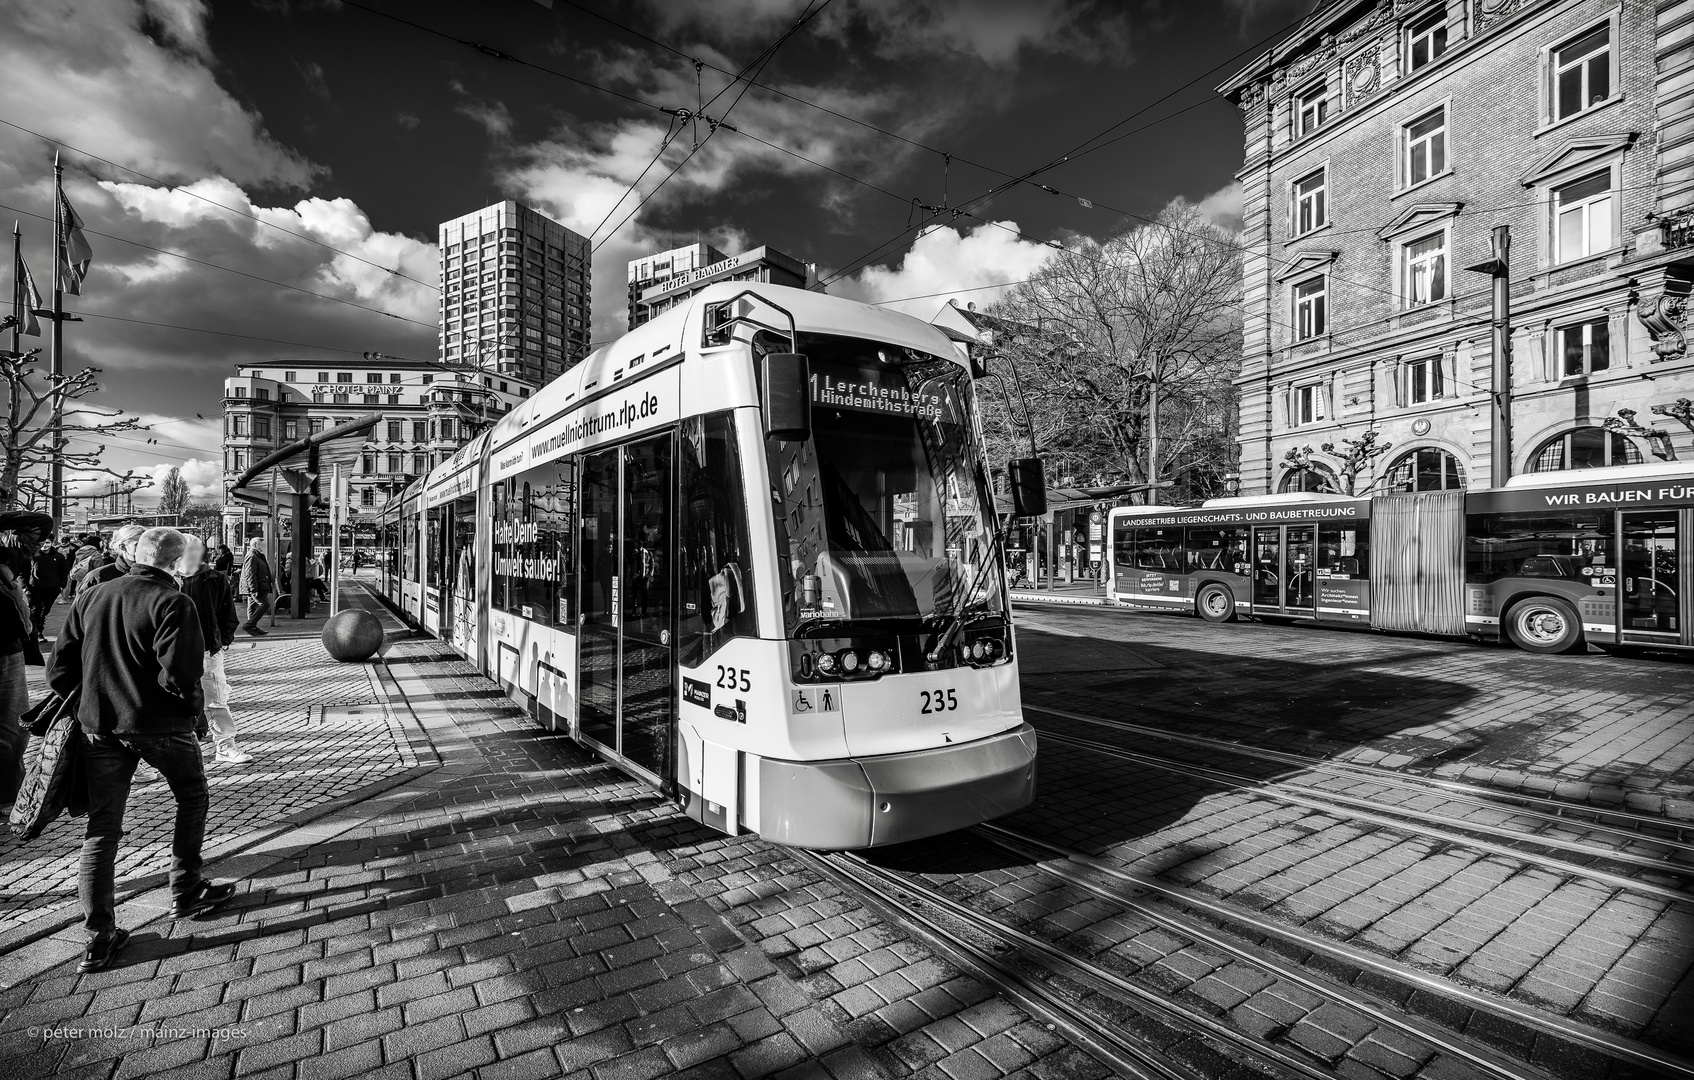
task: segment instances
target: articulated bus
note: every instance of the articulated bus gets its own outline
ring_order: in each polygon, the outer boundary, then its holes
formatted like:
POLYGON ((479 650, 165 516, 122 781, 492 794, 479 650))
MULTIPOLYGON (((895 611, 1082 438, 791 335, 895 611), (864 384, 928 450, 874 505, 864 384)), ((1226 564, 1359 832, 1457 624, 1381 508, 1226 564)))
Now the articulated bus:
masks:
POLYGON ((1022 714, 1008 593, 969 366, 930 324, 847 300, 775 286, 727 283, 714 286, 587 357, 392 501, 379 534, 399 554, 380 571, 390 605, 495 680, 545 728, 566 734, 683 804, 690 817, 732 834, 748 830, 782 844, 829 849, 864 848, 934 835, 1014 811, 1033 799, 1036 738, 1022 714))
POLYGON ((1352 497, 1310 493, 1215 499, 1193 508, 1142 506, 1113 508, 1108 519, 1108 602, 1133 608, 1191 612, 1216 623, 1247 617, 1483 638, 1505 637, 1528 652, 1581 652, 1589 642, 1615 653, 1648 647, 1694 649, 1694 607, 1683 584, 1694 578, 1694 466, 1668 462, 1605 469, 1546 472, 1514 477, 1502 489, 1352 497))

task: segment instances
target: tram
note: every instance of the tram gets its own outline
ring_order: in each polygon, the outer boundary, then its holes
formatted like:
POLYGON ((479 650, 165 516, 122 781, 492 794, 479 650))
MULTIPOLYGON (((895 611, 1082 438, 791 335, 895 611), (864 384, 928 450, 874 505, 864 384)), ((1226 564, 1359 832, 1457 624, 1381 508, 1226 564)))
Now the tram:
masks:
POLYGON ((746 830, 782 844, 827 850, 881 846, 953 830, 1023 808, 1034 798, 1036 736, 1022 716, 1013 625, 969 366, 943 334, 920 320, 818 293, 760 284, 722 283, 594 352, 391 501, 378 535, 395 553, 379 570, 388 603, 496 681, 545 728, 564 733, 677 800, 693 818, 732 835, 746 830))
POLYGON ((1215 623, 1243 618, 1276 619, 1480 638, 1504 638, 1532 653, 1575 653, 1591 643, 1614 653, 1645 648, 1694 649, 1694 604, 1684 583, 1694 580, 1694 466, 1667 462, 1594 470, 1543 472, 1511 478, 1502 489, 1351 497, 1313 492, 1215 499, 1193 508, 1117 507, 1108 514, 1108 602, 1140 609, 1190 612, 1215 623))

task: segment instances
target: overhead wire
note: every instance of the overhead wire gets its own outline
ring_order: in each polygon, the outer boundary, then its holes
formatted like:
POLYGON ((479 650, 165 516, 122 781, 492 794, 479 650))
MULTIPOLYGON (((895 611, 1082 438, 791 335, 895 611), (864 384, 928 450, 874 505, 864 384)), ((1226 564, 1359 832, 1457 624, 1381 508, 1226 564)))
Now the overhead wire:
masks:
POLYGON ((439 285, 416 279, 398 270, 336 247, 309 235, 289 229, 244 210, 206 197, 181 186, 174 187, 166 180, 112 160, 0 117, 1 124, 72 152, 142 178, 160 187, 187 196, 331 251, 389 274, 438 291, 439 285))
MULTIPOLYGON (((425 322, 345 299, 205 260, 90 228, 85 225, 82 230, 86 234, 99 237, 179 259, 201 266, 225 272, 364 311, 435 330, 438 324, 425 322)), ((0 203, 0 209, 50 222, 51 216, 0 203)))

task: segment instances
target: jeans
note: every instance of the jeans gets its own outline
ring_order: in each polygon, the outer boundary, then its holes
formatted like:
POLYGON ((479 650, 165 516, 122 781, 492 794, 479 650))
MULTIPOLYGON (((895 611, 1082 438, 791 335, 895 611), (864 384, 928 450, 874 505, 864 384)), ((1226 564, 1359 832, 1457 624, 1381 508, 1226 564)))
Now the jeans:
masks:
POLYGON ((33 632, 39 637, 45 635, 45 623, 48 615, 58 595, 58 591, 32 590, 29 595, 31 619, 33 626, 33 632))
POLYGON ((115 929, 115 861, 123 833, 123 819, 132 778, 138 762, 144 760, 157 769, 169 784, 177 804, 169 881, 173 898, 191 896, 200 887, 203 843, 209 799, 198 741, 190 731, 165 735, 132 736, 86 735, 83 749, 89 797, 88 823, 81 855, 79 895, 85 914, 84 927, 92 937, 115 929))
POLYGON ((247 618, 243 626, 250 629, 258 626, 259 619, 269 611, 272 594, 267 593, 251 597, 248 604, 247 618))
POLYGON ((205 657, 201 686, 204 697, 204 709, 215 747, 218 753, 233 752, 236 748, 236 725, 228 705, 229 688, 225 668, 226 649, 205 657))
POLYGON ((29 734, 21 725, 20 716, 29 708, 24 657, 22 651, 0 656, 0 806, 14 801, 22 784, 25 769, 24 762, 29 734))

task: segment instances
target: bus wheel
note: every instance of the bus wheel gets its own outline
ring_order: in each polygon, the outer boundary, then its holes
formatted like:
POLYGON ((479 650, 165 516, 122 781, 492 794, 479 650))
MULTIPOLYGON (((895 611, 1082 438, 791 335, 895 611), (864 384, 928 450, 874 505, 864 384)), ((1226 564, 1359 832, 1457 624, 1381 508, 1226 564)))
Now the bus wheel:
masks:
POLYGON ((1227 587, 1216 583, 1209 583, 1201 588, 1196 598, 1196 608, 1199 615, 1208 622, 1219 623, 1234 621, 1236 617, 1233 595, 1227 587))
POLYGON ((1548 654, 1568 653, 1581 649, 1583 641, 1582 628, 1576 612, 1568 602, 1552 597, 1534 597, 1515 604, 1506 617, 1507 634, 1517 646, 1527 651, 1548 654))

